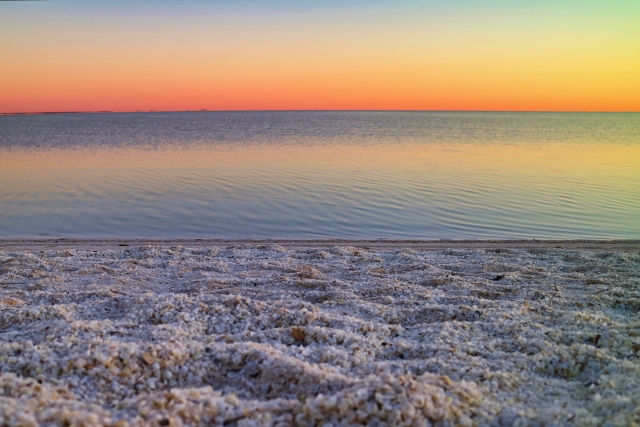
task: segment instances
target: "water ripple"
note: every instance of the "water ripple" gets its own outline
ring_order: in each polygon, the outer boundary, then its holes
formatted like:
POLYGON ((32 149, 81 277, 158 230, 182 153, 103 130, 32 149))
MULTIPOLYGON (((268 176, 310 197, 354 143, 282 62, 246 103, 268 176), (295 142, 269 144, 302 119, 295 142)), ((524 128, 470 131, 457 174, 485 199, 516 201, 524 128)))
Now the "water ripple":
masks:
POLYGON ((148 237, 429 238, 640 238, 640 114, 405 113, 377 112, 259 112, 75 115, 0 117, 0 237, 64 236, 69 237, 148 237))

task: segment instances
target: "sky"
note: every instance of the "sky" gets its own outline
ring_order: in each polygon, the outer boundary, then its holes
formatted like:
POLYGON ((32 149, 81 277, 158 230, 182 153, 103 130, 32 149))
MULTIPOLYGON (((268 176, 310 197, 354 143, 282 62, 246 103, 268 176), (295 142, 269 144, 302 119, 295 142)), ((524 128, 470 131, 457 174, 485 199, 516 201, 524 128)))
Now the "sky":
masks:
POLYGON ((55 0, 47 1, 0 1, 0 112, 88 111, 267 110, 430 110, 601 111, 640 111, 640 0, 540 0, 422 0, 222 0, 55 0))

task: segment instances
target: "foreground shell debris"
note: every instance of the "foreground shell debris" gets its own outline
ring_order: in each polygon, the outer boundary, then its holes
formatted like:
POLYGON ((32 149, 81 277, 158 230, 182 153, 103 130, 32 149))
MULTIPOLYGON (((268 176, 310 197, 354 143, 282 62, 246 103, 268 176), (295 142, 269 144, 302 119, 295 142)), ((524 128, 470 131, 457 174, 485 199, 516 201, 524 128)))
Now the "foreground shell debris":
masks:
POLYGON ((96 251, 0 252, 0 425, 23 426, 52 425, 170 426, 197 425, 434 425, 449 426, 566 425, 595 426, 639 425, 640 417, 640 255, 636 252, 599 252, 559 250, 463 250, 420 252, 409 250, 376 251, 351 247, 316 250, 288 250, 275 245, 218 247, 202 249, 144 247, 96 251))

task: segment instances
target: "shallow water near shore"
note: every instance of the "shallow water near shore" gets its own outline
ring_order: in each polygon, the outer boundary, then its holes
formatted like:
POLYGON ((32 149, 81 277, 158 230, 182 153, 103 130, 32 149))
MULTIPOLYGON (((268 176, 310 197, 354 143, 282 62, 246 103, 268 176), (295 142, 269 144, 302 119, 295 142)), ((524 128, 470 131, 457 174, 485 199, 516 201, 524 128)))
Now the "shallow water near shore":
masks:
POLYGON ((187 113, 78 114, 0 117, 0 237, 71 237, 362 238, 553 238, 638 239, 640 230, 640 114, 543 113, 353 112, 197 112, 187 113))

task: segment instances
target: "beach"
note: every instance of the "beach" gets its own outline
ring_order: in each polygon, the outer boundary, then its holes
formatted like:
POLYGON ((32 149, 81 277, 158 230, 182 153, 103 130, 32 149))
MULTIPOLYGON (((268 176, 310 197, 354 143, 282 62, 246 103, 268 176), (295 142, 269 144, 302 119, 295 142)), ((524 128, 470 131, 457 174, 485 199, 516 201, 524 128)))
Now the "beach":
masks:
POLYGON ((0 425, 140 425, 163 426, 214 425, 342 425, 537 426, 548 425, 611 426, 640 424, 640 241, 553 241, 237 240, 25 240, 0 240, 0 425))

